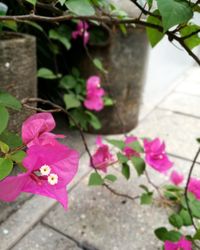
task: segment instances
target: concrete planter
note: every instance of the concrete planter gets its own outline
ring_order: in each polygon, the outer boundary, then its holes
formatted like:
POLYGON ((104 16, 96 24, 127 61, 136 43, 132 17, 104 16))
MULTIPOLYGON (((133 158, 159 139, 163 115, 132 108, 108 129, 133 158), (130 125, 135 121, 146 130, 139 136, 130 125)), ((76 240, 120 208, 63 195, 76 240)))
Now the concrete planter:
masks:
MULTIPOLYGON (((35 37, 18 33, 4 32, 0 34, 0 89, 8 92, 13 95, 20 100, 27 97, 37 97, 37 88, 36 65, 36 41, 35 37)), ((17 112, 11 111, 11 115, 12 119, 10 119, 9 129, 16 132, 20 130, 21 124, 32 112, 25 110, 21 112, 17 112)))
MULTIPOLYGON (((118 30, 112 31, 107 43, 102 46, 96 46, 93 44, 89 45, 89 50, 93 58, 100 58, 108 72, 106 80, 102 74, 102 81, 108 83, 103 86, 116 102, 114 106, 110 107, 106 107, 103 111, 96 113, 102 123, 102 128, 99 132, 103 134, 112 134, 128 132, 136 126, 138 121, 138 117, 142 94, 146 69, 148 46, 148 42, 144 28, 136 28, 128 28, 128 35, 124 35, 118 30)), ((80 61, 80 68, 82 73, 86 78, 97 73, 97 72, 91 60, 87 56, 82 54, 83 55, 80 61)), ((96 132, 91 129, 90 132, 96 132)))

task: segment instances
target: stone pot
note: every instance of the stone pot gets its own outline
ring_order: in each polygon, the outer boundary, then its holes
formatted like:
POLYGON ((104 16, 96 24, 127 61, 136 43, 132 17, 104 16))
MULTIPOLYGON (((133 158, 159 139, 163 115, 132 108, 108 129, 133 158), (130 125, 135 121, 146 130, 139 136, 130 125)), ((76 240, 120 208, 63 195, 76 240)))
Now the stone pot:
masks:
MULTIPOLYGON (((36 52, 36 41, 35 37, 28 35, 18 33, 8 32, 1 32, 0 37, 0 89, 8 92, 20 100, 27 97, 37 97, 37 85, 36 52)), ((22 122, 31 114, 34 113, 31 111, 23 110, 19 112, 14 111, 10 111, 10 115, 11 117, 8 129, 15 132, 19 132, 21 127, 22 122)))
MULTIPOLYGON (((103 84, 103 86, 108 93, 115 101, 115 105, 105 108, 100 112, 96 112, 96 114, 102 122, 102 129, 98 132, 104 134, 111 134, 124 133, 133 129, 138 124, 138 117, 145 77, 148 49, 148 40, 144 28, 137 27, 135 28, 128 28, 126 36, 118 29, 112 30, 106 43, 102 46, 91 44, 88 45, 88 49, 92 58, 100 58, 108 72, 106 79, 103 74, 101 75, 103 84)), ((80 63, 79 67, 83 76, 86 77, 99 73, 94 66, 90 58, 86 55, 83 52, 80 57, 80 63)), ((90 132, 97 132, 91 129, 90 132)))

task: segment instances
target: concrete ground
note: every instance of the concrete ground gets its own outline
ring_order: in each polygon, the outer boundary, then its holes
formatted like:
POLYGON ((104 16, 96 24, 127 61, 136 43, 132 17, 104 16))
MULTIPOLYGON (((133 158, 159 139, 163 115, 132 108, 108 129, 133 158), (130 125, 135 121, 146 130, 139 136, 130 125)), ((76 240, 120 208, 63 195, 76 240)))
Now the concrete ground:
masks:
MULTIPOLYGON (((69 208, 67 212, 58 204, 53 200, 38 196, 22 196, 14 205, 0 204, 0 250, 5 250, 9 249, 18 250, 92 250, 151 250, 160 249, 160 244, 154 236, 153 231, 156 227, 167 225, 167 211, 162 207, 155 205, 148 207, 144 206, 142 207, 136 202, 132 202, 114 195, 102 187, 87 187, 88 176, 91 169, 88 166, 88 157, 81 144, 80 135, 76 132, 72 132, 66 139, 66 143, 69 143, 81 152, 81 162, 79 172, 76 178, 69 188, 69 208)), ((137 128, 131 132, 138 136, 159 137, 167 141, 167 150, 175 164, 176 168, 185 173, 187 173, 198 146, 194 138, 200 137, 200 80, 199 76, 200 72, 200 68, 194 67, 186 71, 186 73, 172 84, 173 88, 163 98, 159 103, 144 103, 141 108, 140 122, 137 128)), ((146 184, 146 180, 142 177, 136 179, 133 171, 131 181, 125 181, 116 170, 112 170, 120 177, 114 185, 115 190, 135 196, 139 191, 137 187, 138 183, 146 184)), ((150 175, 153 180, 158 183, 163 183, 167 178, 150 170, 150 175)), ((94 136, 88 135, 87 138, 90 146, 94 145, 94 136)), ((63 130, 63 124, 59 123, 58 131, 63 130)), ((195 174, 198 175, 198 166, 195 174)))

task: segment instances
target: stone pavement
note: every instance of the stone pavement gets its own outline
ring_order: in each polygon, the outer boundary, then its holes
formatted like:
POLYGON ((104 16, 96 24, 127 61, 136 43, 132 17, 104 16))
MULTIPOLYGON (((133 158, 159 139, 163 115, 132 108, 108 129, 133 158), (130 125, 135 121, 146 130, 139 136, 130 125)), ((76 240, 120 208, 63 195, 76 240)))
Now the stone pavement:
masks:
MULTIPOLYGON (((81 152, 81 162, 79 172, 76 178, 69 188, 69 208, 67 212, 58 204, 54 201, 43 197, 26 195, 21 197, 14 205, 0 204, 0 250, 5 250, 9 249, 18 250, 53 250, 55 249, 62 250, 151 250, 160 249, 160 243, 155 238, 153 234, 154 227, 165 226, 167 222, 166 214, 169 212, 157 205, 153 205, 150 207, 140 206, 138 202, 132 202, 113 195, 107 190, 101 187, 96 188, 87 186, 88 181, 88 177, 90 170, 88 166, 88 157, 83 148, 79 134, 72 131, 66 139, 66 143, 70 144, 81 152)), ((176 168, 181 170, 182 172, 187 173, 198 146, 194 139, 200 136, 200 111, 199 107, 200 99, 200 78, 199 80, 200 69, 194 67, 186 72, 174 85, 174 89, 164 97, 161 102, 152 105, 146 102, 142 106, 139 126, 130 133, 140 136, 160 137, 167 141, 167 150, 175 164, 176 168)), ((118 181, 112 185, 115 189, 133 196, 141 192, 136 186, 139 184, 147 184, 145 178, 133 178, 137 175, 132 171, 132 178, 128 182, 121 177, 119 171, 114 169, 115 174, 119 177, 118 181)), ((166 177, 156 173, 152 170, 149 174, 156 183, 160 184, 166 181, 166 177)), ((90 147, 94 144, 94 136, 89 135, 87 136, 90 147)), ((58 131, 65 132, 64 125, 60 121, 58 131)), ((199 175, 197 166, 195 171, 195 175, 199 175)))

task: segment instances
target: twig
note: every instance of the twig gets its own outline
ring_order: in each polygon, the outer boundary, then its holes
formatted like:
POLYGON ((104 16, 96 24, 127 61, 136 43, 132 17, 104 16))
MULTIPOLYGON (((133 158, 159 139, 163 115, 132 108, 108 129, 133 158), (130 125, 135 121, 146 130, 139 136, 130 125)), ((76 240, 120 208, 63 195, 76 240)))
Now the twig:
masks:
POLYGON ((108 184, 104 183, 103 186, 107 188, 109 191, 117 196, 119 196, 130 200, 134 201, 139 198, 141 197, 139 195, 134 197, 133 197, 129 195, 120 193, 117 191, 111 188, 108 184))
POLYGON ((189 172, 187 179, 187 181, 184 193, 186 203, 189 214, 192 222, 193 226, 197 232, 198 229, 194 222, 193 215, 192 217, 192 213, 189 203, 188 192, 188 188, 191 176, 196 163, 198 157, 200 153, 200 148, 199 148, 195 156, 191 166, 189 172))

